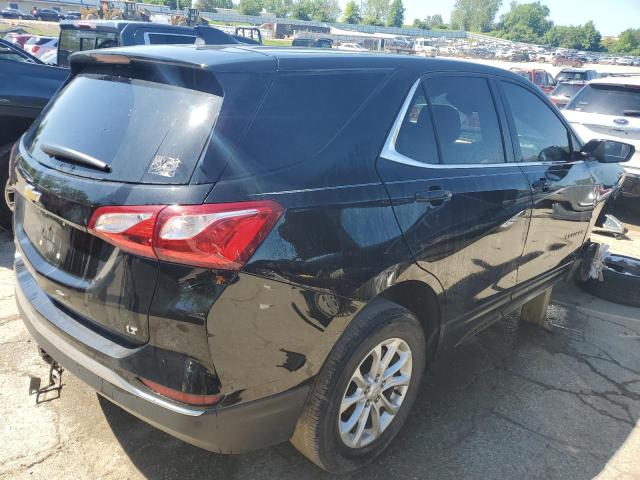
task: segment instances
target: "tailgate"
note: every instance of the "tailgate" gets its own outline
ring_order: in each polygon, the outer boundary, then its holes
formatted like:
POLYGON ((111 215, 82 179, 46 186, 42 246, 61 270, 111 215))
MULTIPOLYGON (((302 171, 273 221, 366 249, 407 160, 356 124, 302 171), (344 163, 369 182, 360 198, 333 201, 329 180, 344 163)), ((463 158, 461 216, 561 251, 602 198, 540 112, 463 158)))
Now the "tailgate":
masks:
POLYGON ((74 178, 66 174, 45 169, 34 160, 28 157, 22 148, 16 171, 16 206, 14 226, 16 243, 26 265, 42 289, 57 307, 80 322, 116 340, 135 345, 147 342, 149 337, 147 314, 157 280, 158 260, 141 257, 127 253, 88 233, 86 228, 92 211, 106 201, 119 204, 162 203, 201 203, 210 189, 211 185, 173 187, 169 192, 166 187, 131 185, 114 182, 99 182, 74 178))

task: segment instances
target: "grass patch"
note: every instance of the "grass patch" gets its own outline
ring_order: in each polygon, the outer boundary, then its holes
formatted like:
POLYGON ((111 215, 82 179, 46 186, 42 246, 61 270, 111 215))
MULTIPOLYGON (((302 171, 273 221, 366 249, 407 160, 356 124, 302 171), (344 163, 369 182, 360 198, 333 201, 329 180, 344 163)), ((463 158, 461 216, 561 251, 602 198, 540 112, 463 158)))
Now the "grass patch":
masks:
POLYGON ((291 46, 292 44, 292 40, 290 39, 269 39, 263 38, 263 45, 274 46, 291 46))
POLYGON ((23 20, 14 20, 2 19, 0 22, 0 36, 4 37, 5 32, 14 28, 21 28, 30 34, 45 36, 58 37, 60 29, 58 23, 50 22, 27 21, 23 20))

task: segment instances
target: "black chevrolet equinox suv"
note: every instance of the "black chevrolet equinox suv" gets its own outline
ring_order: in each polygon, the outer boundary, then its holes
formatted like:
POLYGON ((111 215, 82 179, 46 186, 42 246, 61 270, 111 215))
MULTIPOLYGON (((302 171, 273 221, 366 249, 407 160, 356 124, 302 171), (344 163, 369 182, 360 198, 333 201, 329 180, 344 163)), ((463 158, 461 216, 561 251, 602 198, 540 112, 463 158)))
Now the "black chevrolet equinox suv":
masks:
POLYGON ((16 298, 25 324, 48 360, 57 362, 123 409, 184 441, 215 452, 236 453, 289 440, 314 463, 332 472, 349 471, 371 460, 387 446, 408 418, 426 367, 438 351, 455 346, 569 275, 605 199, 618 187, 600 183, 599 171, 631 156, 632 146, 598 141, 582 146, 565 120, 534 85, 507 71, 464 62, 317 50, 244 47, 152 46, 83 52, 72 55, 70 79, 12 151, 12 181, 15 185, 16 298))

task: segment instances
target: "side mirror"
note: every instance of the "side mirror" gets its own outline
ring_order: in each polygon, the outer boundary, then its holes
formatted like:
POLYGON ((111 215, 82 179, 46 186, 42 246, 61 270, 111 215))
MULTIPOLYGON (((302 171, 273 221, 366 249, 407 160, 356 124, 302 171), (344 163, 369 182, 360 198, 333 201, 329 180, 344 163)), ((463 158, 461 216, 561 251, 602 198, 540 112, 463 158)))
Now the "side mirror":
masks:
POLYGON ((601 163, 620 163, 629 161, 633 156, 635 152, 635 148, 633 145, 611 140, 598 140, 594 139, 585 144, 582 148, 580 152, 584 158, 594 160, 601 163))

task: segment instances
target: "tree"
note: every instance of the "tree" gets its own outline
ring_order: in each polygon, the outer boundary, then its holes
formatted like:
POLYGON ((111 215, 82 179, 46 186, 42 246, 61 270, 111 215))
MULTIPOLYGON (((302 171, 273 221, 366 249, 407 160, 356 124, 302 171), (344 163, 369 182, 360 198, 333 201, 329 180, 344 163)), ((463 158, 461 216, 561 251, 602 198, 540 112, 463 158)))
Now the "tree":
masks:
POLYGON ((364 15, 363 23, 373 25, 383 26, 388 16, 389 10, 389 0, 365 0, 363 5, 364 15))
POLYGON ((456 0, 451 16, 451 24, 452 28, 482 32, 487 32, 491 30, 493 26, 494 19, 499 9, 502 4, 502 0, 456 0))
POLYGON ((389 12, 387 16, 387 26, 391 26, 400 28, 403 26, 404 22, 405 9, 403 5, 402 0, 393 0, 389 8, 389 12))
POLYGON ((430 29, 443 29, 448 27, 443 20, 442 15, 436 14, 432 16, 428 16, 423 20, 419 19, 415 19, 413 23, 413 28, 430 29))
POLYGON ((613 43, 610 49, 612 52, 636 55, 640 55, 640 29, 635 29, 631 28, 622 32, 615 43, 613 43))
POLYGON ((501 32, 501 36, 510 40, 534 43, 538 43, 542 41, 543 36, 553 27, 553 22, 548 19, 550 12, 549 8, 538 1, 533 3, 519 4, 514 1, 511 5, 510 11, 503 15, 497 29, 501 32))
MULTIPOLYGON (((232 9, 234 6, 232 0, 197 0, 195 4, 198 9, 205 12, 211 12, 218 8, 232 9)), ((181 0, 179 4, 187 6, 191 4, 186 0, 181 0)))
POLYGON ((291 11, 291 18, 307 21, 311 20, 311 15, 312 11, 311 6, 309 0, 295 0, 292 4, 291 11))
POLYGON ((430 29, 430 25, 429 24, 428 19, 422 20, 416 18, 413 23, 413 28, 423 29, 426 30, 430 29))
POLYGON ((324 22, 335 22, 340 14, 340 9, 338 4, 338 0, 309 0, 310 15, 313 20, 324 22))
POLYGON ((264 0, 264 8, 269 12, 275 14, 279 18, 285 18, 290 14, 292 5, 292 0, 264 0))
POLYGON ((240 0, 238 7, 239 12, 244 15, 251 15, 255 16, 260 14, 263 7, 262 0, 240 0))
POLYGON ((361 22, 362 18, 358 4, 353 0, 351 0, 346 4, 342 19, 342 22, 350 24, 357 24, 361 22))
POLYGON ((427 17, 427 21, 430 28, 433 29, 439 29, 445 27, 444 21, 443 20, 442 15, 438 14, 435 14, 432 16, 427 17))

